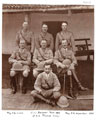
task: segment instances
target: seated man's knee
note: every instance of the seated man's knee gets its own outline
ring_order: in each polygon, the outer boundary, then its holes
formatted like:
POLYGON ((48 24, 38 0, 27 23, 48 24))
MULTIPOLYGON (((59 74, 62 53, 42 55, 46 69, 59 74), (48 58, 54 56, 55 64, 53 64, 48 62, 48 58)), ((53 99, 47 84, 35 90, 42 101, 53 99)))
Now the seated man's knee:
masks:
POLYGON ((34 91, 31 91, 31 95, 34 97, 36 97, 37 93, 36 90, 32 90, 34 91))
POLYGON ((71 70, 68 70, 67 73, 67 75, 72 75, 72 74, 71 70))
POLYGON ((23 73, 23 77, 28 77, 29 73, 26 69, 23 73))
POLYGON ((14 71, 10 71, 10 77, 14 77, 16 74, 16 72, 14 71))
POLYGON ((34 69, 33 72, 33 76, 36 78, 38 75, 38 71, 34 69))
POLYGON ((58 99, 61 95, 61 93, 59 92, 53 92, 53 95, 54 99, 58 99))

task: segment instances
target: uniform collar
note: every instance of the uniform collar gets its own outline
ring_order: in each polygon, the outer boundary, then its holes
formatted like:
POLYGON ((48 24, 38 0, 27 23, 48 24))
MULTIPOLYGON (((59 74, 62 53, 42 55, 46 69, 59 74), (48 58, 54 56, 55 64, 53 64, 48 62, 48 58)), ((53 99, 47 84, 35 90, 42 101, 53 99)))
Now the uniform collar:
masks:
POLYGON ((60 49, 67 51, 69 49, 67 48, 63 48, 63 47, 60 49))
POLYGON ((47 31, 46 33, 42 32, 41 31, 40 35, 43 36, 47 35, 47 31))
POLYGON ((49 49, 47 47, 44 52, 43 50, 44 49, 40 48, 40 51, 41 49, 44 53, 46 51, 49 49))
POLYGON ((65 33, 69 32, 67 30, 65 31, 61 31, 62 34, 65 33))
POLYGON ((25 47, 24 49, 19 48, 19 52, 24 52, 25 51, 25 47))

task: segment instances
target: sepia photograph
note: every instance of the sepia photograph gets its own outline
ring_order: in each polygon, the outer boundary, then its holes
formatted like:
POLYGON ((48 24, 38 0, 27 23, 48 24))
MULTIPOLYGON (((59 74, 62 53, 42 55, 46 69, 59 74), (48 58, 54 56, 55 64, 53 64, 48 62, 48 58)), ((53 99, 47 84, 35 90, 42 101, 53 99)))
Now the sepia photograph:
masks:
POLYGON ((89 111, 87 110, 94 111, 94 5, 66 5, 60 4, 62 5, 34 4, 2 4, 2 110, 54 110, 61 111, 59 110, 66 111, 89 111))

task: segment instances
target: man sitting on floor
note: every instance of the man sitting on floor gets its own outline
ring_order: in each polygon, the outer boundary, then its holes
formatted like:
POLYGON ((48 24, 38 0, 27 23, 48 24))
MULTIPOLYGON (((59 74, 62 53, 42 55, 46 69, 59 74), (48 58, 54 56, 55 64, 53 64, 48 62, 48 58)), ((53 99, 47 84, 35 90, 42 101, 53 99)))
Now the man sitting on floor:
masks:
POLYGON ((25 48, 26 43, 25 40, 21 40, 19 44, 19 48, 13 52, 9 59, 9 63, 12 64, 12 67, 10 71, 10 76, 12 88, 12 93, 15 94, 17 90, 16 79, 15 77, 16 75, 17 74, 21 72, 22 72, 23 78, 22 93, 26 93, 26 85, 28 74, 29 76, 30 68, 29 66, 31 62, 31 55, 29 51, 25 48))
POLYGON ((60 97, 61 95, 60 91, 61 87, 59 81, 57 77, 52 71, 51 65, 49 64, 45 64, 44 67, 44 72, 43 72, 38 75, 34 85, 35 90, 32 91, 31 94, 33 96, 34 100, 35 103, 36 98, 37 98, 51 105, 55 105, 55 101, 56 103, 57 101, 60 97))
MULTIPOLYGON (((75 71, 75 67, 73 66, 77 65, 77 61, 75 56, 74 55, 73 51, 68 49, 68 44, 67 40, 62 40, 62 47, 55 52, 54 63, 55 65, 56 63, 57 68, 57 72, 61 73, 61 72, 65 73, 67 70, 67 73, 70 77, 71 73, 75 79, 77 84, 79 85, 77 86, 81 89, 79 90, 87 90, 87 88, 84 88, 81 84, 77 76, 75 71)), ((72 87, 71 86, 73 85, 70 84, 69 96, 70 94, 73 98, 72 91, 72 87)), ((70 82, 72 82, 71 80, 70 82)))
POLYGON ((47 48, 47 44, 46 40, 42 40, 41 43, 41 47, 37 49, 35 49, 33 56, 33 61, 36 65, 36 68, 33 69, 33 74, 35 78, 36 78, 39 73, 43 71, 45 63, 46 64, 47 63, 51 64, 53 61, 53 54, 51 49, 49 48, 47 48))

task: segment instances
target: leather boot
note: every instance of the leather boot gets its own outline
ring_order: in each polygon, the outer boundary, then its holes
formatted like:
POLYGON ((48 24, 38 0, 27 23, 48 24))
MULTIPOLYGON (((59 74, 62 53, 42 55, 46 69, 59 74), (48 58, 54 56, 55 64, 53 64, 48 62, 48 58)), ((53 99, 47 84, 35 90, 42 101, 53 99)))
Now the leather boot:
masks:
POLYGON ((17 90, 16 81, 15 77, 10 77, 11 81, 10 83, 11 85, 12 90, 12 94, 15 94, 17 90))
POLYGON ((72 80, 72 76, 70 74, 69 79, 69 88, 68 93, 69 99, 75 99, 75 97, 73 93, 73 89, 72 80))
POLYGON ((78 85, 79 90, 86 91, 84 90, 88 90, 88 88, 83 87, 80 82, 76 74, 75 70, 72 70, 73 75, 78 85))
POLYGON ((82 91, 87 91, 89 89, 84 87, 83 87, 80 82, 77 82, 78 86, 78 89, 82 91))
POLYGON ((25 77, 23 77, 23 81, 22 92, 24 94, 26 94, 27 90, 26 85, 27 78, 25 77))

